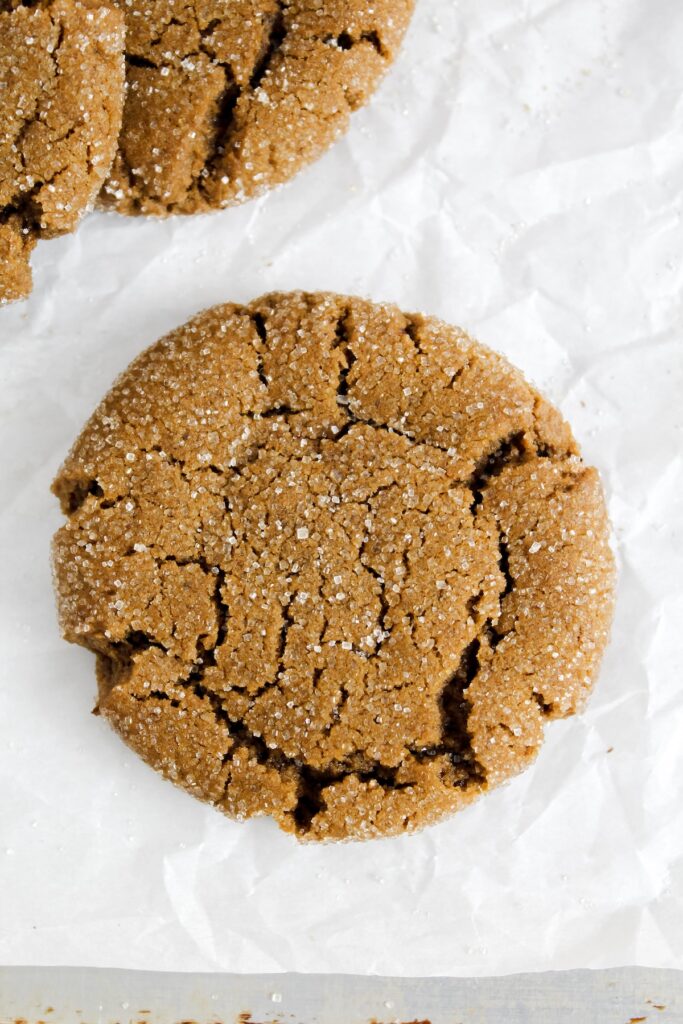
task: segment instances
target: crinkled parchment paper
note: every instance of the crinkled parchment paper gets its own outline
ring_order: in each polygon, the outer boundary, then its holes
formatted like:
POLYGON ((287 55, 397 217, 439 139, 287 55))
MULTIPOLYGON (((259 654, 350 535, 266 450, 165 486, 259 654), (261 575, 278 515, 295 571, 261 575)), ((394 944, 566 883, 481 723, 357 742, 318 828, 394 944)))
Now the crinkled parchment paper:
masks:
POLYGON ((281 971, 467 975, 628 964, 674 967, 683 965, 683 269, 683 6, 679 0, 422 0, 399 62, 343 142, 289 186, 255 204, 207 217, 154 223, 93 214, 77 235, 41 245, 35 257, 35 293, 28 303, 0 310, 2 538, 0 633, 0 961, 186 970, 281 971), (112 379, 142 348, 204 306, 294 287, 357 293, 440 315, 505 353, 560 405, 604 479, 615 529, 621 579, 615 629, 597 691, 584 717, 550 725, 546 745, 533 770, 452 820, 418 836, 359 845, 302 848, 265 820, 236 825, 175 790, 137 760, 90 710, 95 692, 93 658, 59 640, 51 591, 48 542, 61 517, 47 487, 69 445, 112 379))

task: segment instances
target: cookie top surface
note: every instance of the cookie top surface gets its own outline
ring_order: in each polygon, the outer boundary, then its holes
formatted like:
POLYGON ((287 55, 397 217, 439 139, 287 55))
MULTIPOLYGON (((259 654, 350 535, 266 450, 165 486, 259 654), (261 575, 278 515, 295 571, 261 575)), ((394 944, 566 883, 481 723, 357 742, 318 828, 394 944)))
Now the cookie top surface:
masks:
POLYGON ((347 126, 350 113, 366 101, 395 55, 410 18, 414 0, 119 0, 126 17, 128 90, 118 154, 102 196, 102 203, 127 214, 192 213, 240 203, 290 179, 299 169, 317 158, 347 126))
POLYGON ((124 24, 121 12, 91 0, 53 0, 35 7, 0 5, 0 157, 0 302, 22 297, 30 291, 29 256, 37 238, 56 236, 73 230, 83 212, 93 203, 113 160, 122 112, 124 84, 123 46, 124 24))
POLYGON ((311 839, 365 838, 417 829, 456 810, 530 764, 542 742, 544 721, 579 710, 593 684, 611 618, 613 568, 604 503, 597 472, 582 463, 567 424, 505 360, 442 322, 356 299, 298 293, 267 296, 245 307, 226 305, 205 312, 143 353, 122 376, 89 421, 53 485, 69 518, 55 538, 55 571, 64 636, 99 653, 99 709, 135 751, 170 778, 234 817, 271 813, 286 830, 311 839))

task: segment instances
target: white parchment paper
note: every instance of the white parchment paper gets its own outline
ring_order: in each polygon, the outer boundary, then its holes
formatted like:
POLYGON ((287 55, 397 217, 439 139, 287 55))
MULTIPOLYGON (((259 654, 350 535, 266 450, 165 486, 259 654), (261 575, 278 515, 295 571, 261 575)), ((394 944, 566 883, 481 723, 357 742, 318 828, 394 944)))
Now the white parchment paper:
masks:
POLYGON ((29 302, 0 310, 2 557, 0 571, 0 962, 191 970, 349 972, 406 975, 470 975, 628 964, 683 967, 683 144, 683 6, 679 0, 421 0, 401 58, 370 107, 356 116, 349 136, 297 181, 257 203, 212 216, 161 222, 92 215, 77 235, 41 245, 35 257, 35 292, 29 302), (113 378, 142 348, 204 306, 294 287, 357 293, 440 315, 507 354, 560 405, 605 481, 618 549, 620 584, 614 636, 594 699, 584 717, 551 725, 541 757, 530 772, 449 822, 414 837, 346 846, 301 847, 266 820, 234 824, 157 778, 90 711, 95 696, 93 658, 58 637, 51 591, 48 542, 61 517, 47 487, 67 448, 113 378))

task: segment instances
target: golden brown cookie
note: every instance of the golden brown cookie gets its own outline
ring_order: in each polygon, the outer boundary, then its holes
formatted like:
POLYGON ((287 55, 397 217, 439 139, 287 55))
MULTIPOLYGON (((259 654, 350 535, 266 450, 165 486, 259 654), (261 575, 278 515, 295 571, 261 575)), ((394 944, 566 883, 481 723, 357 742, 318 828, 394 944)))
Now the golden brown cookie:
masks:
POLYGON ((53 0, 31 7, 0 2, 0 303, 27 296, 31 289, 30 254, 38 238, 50 238, 73 230, 83 212, 93 203, 113 160, 122 113, 124 82, 123 47, 124 25, 121 13, 95 0, 53 0))
POLYGON ((208 310, 154 345, 131 364, 87 424, 53 485, 68 519, 55 538, 54 559, 62 632, 98 654, 99 710, 132 748, 164 775, 233 817, 271 814, 285 830, 310 839, 364 838, 412 831, 450 814, 529 765, 538 752, 546 721, 581 709, 594 683, 612 615, 613 565, 599 474, 584 464, 563 418, 503 358, 434 318, 405 315, 393 306, 327 294, 271 294, 247 306, 227 305, 208 310))
POLYGON ((126 16, 128 90, 118 154, 102 196, 102 203, 126 214, 193 213, 240 203, 290 179, 300 168, 316 159, 348 127, 349 115, 368 99, 388 65, 392 62, 408 24, 415 0, 117 0, 126 16))

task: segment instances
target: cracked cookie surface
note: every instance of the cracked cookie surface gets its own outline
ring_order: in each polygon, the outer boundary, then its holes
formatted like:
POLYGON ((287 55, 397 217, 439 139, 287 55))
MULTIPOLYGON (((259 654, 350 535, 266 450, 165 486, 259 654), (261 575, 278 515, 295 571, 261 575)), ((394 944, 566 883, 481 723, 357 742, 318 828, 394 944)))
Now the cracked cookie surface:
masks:
POLYGON ((115 152, 122 111, 124 84, 123 46, 125 25, 120 11, 92 0, 54 0, 34 6, 0 4, 0 231, 0 303, 25 297, 31 290, 30 254, 38 238, 49 238, 73 231, 84 211, 93 203, 110 167, 115 152))
POLYGON ((558 413, 501 357, 436 319, 402 314, 396 307, 326 294, 269 295, 247 306, 227 305, 206 311, 147 350, 124 373, 86 426, 53 485, 68 519, 55 538, 54 559, 61 624, 65 637, 98 653, 99 710, 132 748, 164 775, 233 817, 271 814, 283 828, 307 839, 366 838, 415 830, 452 813, 531 763, 542 741, 545 720, 579 711, 593 685, 611 619, 613 569, 603 497, 597 472, 583 464, 570 431, 558 413))
POLYGON ((125 214, 194 213, 240 203, 290 179, 301 168, 316 159, 346 129, 350 114, 367 100, 396 53, 409 21, 413 0, 118 0, 126 16, 128 89, 118 153, 100 202, 125 214))

